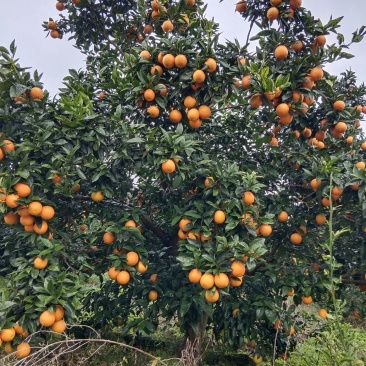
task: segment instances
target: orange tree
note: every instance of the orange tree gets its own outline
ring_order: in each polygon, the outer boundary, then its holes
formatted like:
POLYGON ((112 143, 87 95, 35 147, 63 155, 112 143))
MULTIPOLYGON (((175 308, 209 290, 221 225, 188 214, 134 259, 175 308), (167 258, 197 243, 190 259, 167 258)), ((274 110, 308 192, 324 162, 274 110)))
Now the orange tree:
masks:
MULTIPOLYGON (((205 18, 203 1, 130 1, 59 1, 56 8, 63 11, 60 20, 43 23, 53 39, 70 34, 87 58, 85 71, 70 70, 58 97, 52 99, 44 89, 37 71, 32 76, 16 62, 14 43, 9 50, 1 48, 0 120, 1 126, 1 209, 4 219, 0 233, 1 273, 0 338, 11 347, 43 326, 62 333, 66 322, 84 322, 98 328, 122 319, 124 334, 131 330, 152 333, 162 319, 176 320, 188 341, 195 343, 198 354, 206 328, 236 349, 248 338, 257 342, 256 352, 266 354, 275 340, 279 354, 285 349, 288 335, 301 328, 301 322, 295 320, 297 304, 314 302, 323 308, 363 316, 365 281, 365 165, 363 161, 366 147, 359 122, 365 109, 365 85, 357 85, 354 73, 347 71, 337 78, 322 69, 327 64, 350 56, 344 49, 363 39, 364 29, 356 30, 349 45, 338 31, 340 18, 324 24, 301 6, 301 0, 239 2, 236 7, 244 19, 259 27, 259 32, 249 40, 258 42, 255 52, 248 51, 249 37, 244 48, 237 42, 219 43, 218 25, 205 18), (91 274, 98 274, 102 284, 95 290, 85 286, 91 274), (337 33, 337 44, 326 44, 329 32, 337 33), (338 300, 343 297, 347 302, 341 309, 338 300)), ((41 341, 37 337, 30 337, 30 344, 41 341)))

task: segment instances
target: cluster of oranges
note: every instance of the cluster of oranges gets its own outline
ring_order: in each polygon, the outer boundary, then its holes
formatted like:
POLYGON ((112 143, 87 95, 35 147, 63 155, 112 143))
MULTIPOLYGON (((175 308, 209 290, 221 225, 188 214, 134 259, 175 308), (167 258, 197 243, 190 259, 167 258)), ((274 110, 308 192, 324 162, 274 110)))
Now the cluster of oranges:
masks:
MULTIPOLYGON (((10 354, 14 352, 12 343, 15 337, 19 337, 23 339, 29 336, 25 331, 23 327, 17 324, 16 326, 9 328, 3 328, 0 332, 0 347, 4 341, 5 345, 4 350, 6 354, 10 354)), ((18 344, 15 353, 16 357, 20 359, 27 357, 30 354, 31 350, 30 344, 26 342, 22 342, 18 344)))
MULTIPOLYGON (((32 190, 28 183, 18 182, 11 189, 16 193, 7 193, 3 187, 0 191, 0 202, 4 202, 6 206, 10 209, 4 216, 5 223, 9 225, 15 225, 19 221, 21 225, 23 225, 25 231, 30 232, 34 232, 40 235, 45 234, 49 228, 47 221, 52 219, 55 215, 55 211, 53 207, 48 205, 42 205, 42 203, 37 201, 32 201, 26 206, 19 205, 18 200, 22 198, 26 198, 31 194, 32 190)), ((49 232, 49 238, 52 238, 52 234, 49 232)))
POLYGON ((66 323, 64 319, 64 316, 65 312, 62 306, 60 305, 56 305, 56 310, 53 312, 46 310, 41 313, 39 319, 40 325, 43 327, 51 327, 52 331, 58 333, 63 333, 66 329, 66 323))

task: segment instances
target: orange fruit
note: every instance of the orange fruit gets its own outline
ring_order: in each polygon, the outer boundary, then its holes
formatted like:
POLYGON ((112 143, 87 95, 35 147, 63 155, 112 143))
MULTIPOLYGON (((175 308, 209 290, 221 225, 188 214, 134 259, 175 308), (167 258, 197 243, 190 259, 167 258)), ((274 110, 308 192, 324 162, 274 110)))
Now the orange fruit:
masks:
POLYGON ((132 252, 128 252, 126 256, 126 264, 129 266, 135 266, 139 261, 139 257, 138 253, 131 251, 132 252))
POLYGON ((325 309, 320 309, 318 312, 318 314, 321 318, 326 319, 327 319, 327 315, 328 311, 325 309))
POLYGON ((162 83, 158 84, 157 83, 157 87, 158 87, 160 88, 156 91, 162 96, 165 96, 168 92, 168 90, 165 84, 160 84, 162 83))
POLYGON ((157 300, 158 296, 158 294, 156 290, 150 290, 148 294, 148 298, 150 301, 154 301, 157 300))
POLYGON ((253 193, 249 191, 245 191, 247 192, 244 192, 242 200, 244 201, 246 205, 252 205, 254 203, 255 199, 255 197, 253 193))
POLYGON ((187 226, 187 225, 191 224, 191 220, 184 218, 180 220, 179 225, 180 230, 182 230, 184 232, 188 232, 191 230, 185 226, 187 226))
POLYGON ((346 138, 346 142, 348 145, 352 145, 353 143, 354 137, 353 136, 349 136, 346 138))
POLYGON ((300 52, 303 48, 303 42, 300 40, 296 40, 294 44, 291 45, 291 48, 296 52, 300 52))
POLYGON ((271 235, 272 231, 272 229, 271 225, 265 224, 263 224, 259 226, 259 231, 262 236, 266 237, 270 235, 271 235))
POLYGON ((151 25, 147 24, 148 25, 145 25, 144 29, 144 33, 147 34, 151 34, 153 31, 153 27, 151 25))
POLYGON ((150 89, 148 89, 144 91, 143 95, 145 100, 150 102, 154 100, 155 98, 155 94, 154 90, 150 89))
POLYGON ((294 295, 295 291, 293 287, 291 290, 287 292, 287 296, 291 296, 290 297, 294 295))
POLYGON ((175 65, 178 68, 183 68, 187 65, 188 61, 187 57, 186 56, 182 54, 178 54, 174 59, 175 65))
POLYGON ((169 174, 173 173, 176 169, 176 167, 175 163, 172 159, 168 159, 168 160, 161 164, 161 168, 164 173, 169 174))
POLYGON ((51 313, 51 312, 47 310, 43 312, 42 312, 39 318, 39 323, 40 321, 41 326, 48 327, 52 326, 55 322, 55 313, 51 313))
POLYGON ((303 295, 301 298, 301 299, 304 304, 308 304, 307 305, 312 303, 313 301, 312 296, 307 296, 303 295))
POLYGON ((62 319, 57 321, 56 321, 52 324, 52 328, 51 328, 53 332, 58 333, 62 333, 66 330, 67 326, 65 321, 62 319))
POLYGON ((219 273, 219 274, 214 276, 214 283, 216 287, 221 289, 222 288, 226 288, 229 284, 230 283, 229 278, 225 273, 219 273))
POLYGON ((180 229, 179 229, 178 233, 178 237, 182 240, 186 239, 187 238, 187 234, 185 233, 180 229))
POLYGON ((311 71, 310 73, 310 77, 315 81, 320 81, 323 77, 324 73, 322 69, 323 68, 318 67, 314 67, 311 71))
POLYGON ((181 122, 182 118, 182 114, 179 110, 173 109, 169 114, 169 118, 172 123, 177 123, 181 122))
POLYGON ((168 69, 169 69, 173 68, 175 65, 175 59, 174 55, 170 54, 165 54, 162 60, 162 65, 168 69))
POLYGON ((220 294, 218 290, 213 291, 211 290, 206 290, 205 293, 205 298, 208 302, 213 303, 217 302, 219 300, 220 296, 220 294))
POLYGON ((110 232, 106 232, 105 234, 104 232, 103 238, 103 242, 108 245, 113 243, 115 239, 114 234, 110 232))
POLYGON ((278 215, 278 220, 281 222, 286 222, 288 219, 288 213, 285 211, 281 211, 278 215))
POLYGON ((108 271, 108 275, 111 280, 116 280, 116 279, 118 275, 121 271, 117 269, 114 267, 110 267, 108 271))
POLYGON ((222 224, 224 223, 226 219, 226 215, 224 211, 220 210, 217 210, 214 214, 213 219, 216 224, 222 224))
POLYGON ((31 352, 31 348, 29 344, 25 342, 19 343, 16 350, 16 354, 15 354, 18 359, 21 359, 27 357, 31 352))
POLYGON ((255 93, 250 97, 249 104, 250 104, 252 108, 259 108, 263 103, 262 99, 262 95, 259 93, 255 93))
POLYGON ((9 225, 14 225, 18 222, 19 218, 19 215, 11 211, 10 211, 4 215, 4 222, 9 225))
POLYGON ((278 18, 280 14, 279 10, 278 8, 273 6, 274 7, 270 7, 267 11, 267 13, 266 15, 268 19, 272 21, 278 18))
POLYGON ((197 102, 196 99, 191 96, 186 96, 183 102, 183 103, 186 108, 191 109, 195 107, 197 102))
POLYGON ((206 178, 204 182, 204 184, 206 188, 209 188, 215 185, 215 182, 213 177, 211 176, 210 176, 206 178))
POLYGON ((166 32, 170 32, 174 29, 174 25, 173 24, 170 20, 167 20, 163 22, 162 27, 163 31, 166 32))
POLYGON ((40 215, 42 211, 43 207, 41 203, 36 201, 34 201, 29 204, 27 209, 29 214, 35 216, 40 216, 40 215))
POLYGON ((215 283, 213 274, 209 273, 204 273, 201 277, 199 282, 200 282, 201 287, 205 289, 211 289, 214 285, 215 283))
POLYGON ((355 165, 357 168, 362 170, 365 169, 365 165, 366 166, 364 162, 362 161, 360 161, 355 164, 355 165))
MULTIPOLYGON (((4 202, 6 199, 6 190, 4 188, 0 188, 0 202, 4 202)), ((0 151, 2 151, 1 148, 0 151)))
POLYGON ((33 87, 30 91, 30 95, 31 99, 34 99, 39 100, 43 99, 44 95, 44 94, 41 88, 37 87, 33 87))
POLYGON ((145 273, 148 269, 148 265, 143 264, 143 262, 139 261, 137 265, 137 272, 141 273, 145 273))
POLYGON ((299 9, 297 8, 301 7, 302 3, 302 0, 290 0, 290 8, 294 10, 299 9))
POLYGON ((290 238, 291 243, 295 245, 299 245, 302 241, 302 236, 298 233, 293 233, 290 238))
POLYGON ((18 321, 14 327, 13 327, 16 333, 16 334, 20 335, 25 332, 25 331, 24 327, 18 324, 18 321))
POLYGON ((315 218, 316 223, 319 225, 323 225, 325 224, 327 220, 325 215, 323 214, 317 214, 315 218))
POLYGON ((56 30, 52 30, 50 33, 51 38, 55 39, 60 38, 60 33, 56 30))
POLYGON ((51 30, 55 30, 57 27, 57 25, 55 21, 49 21, 47 26, 49 30, 50 29, 51 30))
POLYGON ((56 309, 54 315, 55 313, 55 320, 57 321, 61 320, 64 316, 65 312, 63 307, 60 305, 56 305, 56 309))
POLYGON ((245 265, 240 261, 233 261, 231 264, 231 276, 235 277, 239 277, 237 278, 244 276, 244 275, 246 271, 245 265))
POLYGON ((205 105, 201 105, 198 109, 199 113, 199 118, 202 120, 210 118, 211 114, 211 108, 205 105))
POLYGON ((186 0, 186 5, 189 7, 191 7, 195 5, 195 0, 186 0))
POLYGON ((37 257, 35 258, 33 263, 35 268, 40 270, 41 269, 45 269, 48 264, 48 260, 47 258, 43 259, 39 257, 37 257))
POLYGON ((10 342, 15 338, 16 334, 15 329, 13 328, 3 328, 1 331, 0 336, 1 340, 5 342, 10 342))
POLYGON ((121 285, 127 285, 130 280, 130 275, 128 271, 127 271, 124 270, 119 272, 116 278, 116 281, 121 285))
POLYGON ((206 76, 204 72, 201 70, 197 70, 193 72, 192 78, 195 83, 199 83, 199 84, 205 81, 206 76))
POLYGON ((278 146, 278 139, 274 137, 272 137, 269 143, 269 144, 274 146, 278 146))
POLYGON ((204 64, 208 66, 208 69, 207 67, 206 72, 211 73, 215 71, 217 67, 217 63, 216 62, 213 58, 209 58, 205 60, 204 64))
POLYGON ((153 105, 151 106, 147 109, 147 113, 149 114, 151 118, 155 118, 159 116, 160 112, 159 108, 157 106, 153 105))
POLYGON ((311 180, 310 184, 314 191, 317 191, 321 185, 322 181, 320 180, 318 180, 315 178, 311 180))
POLYGON ((276 108, 276 114, 281 117, 282 116, 288 115, 290 110, 289 105, 285 103, 280 103, 276 108))
POLYGON ((100 191, 96 191, 91 194, 91 199, 96 202, 102 201, 104 198, 104 196, 102 192, 100 191))
POLYGON ((150 281, 154 283, 157 283, 158 279, 158 275, 156 274, 152 274, 150 277, 150 281))
POLYGON ((262 356, 261 356, 257 354, 255 355, 254 355, 253 359, 252 359, 255 364, 259 364, 262 363, 263 359, 262 356))
POLYGON ((242 86, 244 89, 248 89, 251 88, 252 84, 250 83, 251 77, 250 75, 247 75, 243 77, 241 82, 242 86))
POLYGON ((202 276, 202 272, 196 268, 194 268, 189 272, 188 277, 189 281, 194 284, 199 283, 202 276))
POLYGON ((34 225, 35 219, 33 216, 29 215, 27 216, 21 216, 20 219, 20 223, 24 226, 34 225))
POLYGON ((347 124, 344 122, 341 121, 339 122, 335 125, 334 130, 340 133, 344 133, 347 129, 347 124))
POLYGON ((5 145, 1 146, 2 151, 5 153, 8 151, 15 151, 15 146, 13 142, 7 139, 5 139, 4 138, 3 143, 5 145))
POLYGON ((199 119, 200 117, 199 110, 195 108, 191 108, 191 110, 190 108, 187 114, 187 118, 190 120, 195 121, 199 119))
POLYGON ((330 201, 327 197, 323 197, 321 201, 322 205, 325 207, 329 207, 330 205, 330 201))
POLYGON ((230 285, 233 287, 237 287, 241 286, 243 279, 242 277, 230 277, 230 285))
POLYGON ((315 84, 315 83, 311 77, 309 76, 311 75, 306 75, 308 76, 305 76, 302 83, 302 87, 309 89, 310 89, 314 88, 315 84))
POLYGON ((24 230, 27 232, 34 232, 34 225, 32 224, 33 225, 28 225, 24 226, 24 230))
POLYGON ((246 1, 242 0, 244 1, 239 1, 236 5, 236 11, 240 13, 241 13, 245 12, 247 8, 247 4, 246 1))
POLYGON ((315 41, 316 45, 320 46, 318 47, 323 47, 326 43, 326 37, 324 35, 320 35, 316 37, 315 41))
POLYGON ((300 225, 299 229, 298 229, 295 231, 301 235, 303 235, 307 234, 307 230, 306 226, 302 225, 300 225))
POLYGON ((337 111, 341 111, 345 109, 346 106, 344 101, 340 100, 338 100, 333 103, 333 109, 337 111))
POLYGON ((57 174, 55 174, 52 180, 52 183, 56 184, 61 182, 62 181, 62 177, 57 174))
POLYGON ((80 184, 74 184, 71 189, 73 191, 71 192, 76 192, 80 190, 81 187, 80 184))
POLYGON ((8 207, 13 208, 15 208, 20 205, 17 202, 17 201, 19 198, 19 196, 15 194, 10 194, 6 196, 5 202, 8 207))
POLYGON ((55 214, 55 211, 53 207, 51 206, 44 206, 43 205, 42 210, 40 214, 40 217, 45 220, 49 220, 53 218, 55 214))
POLYGON ((189 120, 189 124, 191 128, 196 129, 200 128, 202 125, 202 121, 199 119, 198 119, 194 121, 193 120, 189 120))
POLYGON ((98 95, 99 99, 105 99, 106 94, 105 91, 101 91, 103 92, 100 92, 99 97, 98 95))
POLYGON ((366 142, 362 142, 364 143, 361 143, 360 148, 365 151, 366 149, 366 142))
POLYGON ((146 50, 144 50, 140 52, 139 57, 144 58, 148 60, 152 59, 151 58, 151 53, 148 51, 146 50))
POLYGON ((158 65, 153 65, 155 66, 152 66, 150 71, 151 75, 155 75, 157 73, 161 76, 163 75, 163 71, 162 67, 158 65))
POLYGON ((284 60, 286 59, 288 55, 288 51, 287 47, 283 45, 278 45, 280 46, 277 46, 274 52, 274 55, 276 59, 280 60, 284 60))
POLYGON ((59 11, 61 11, 65 9, 64 3, 63 3, 59 1, 59 2, 56 3, 56 9, 59 11))
POLYGON ((292 326, 290 326, 290 328, 288 332, 288 333, 290 336, 295 334, 295 328, 292 326))
POLYGON ((27 197, 31 193, 31 189, 29 185, 25 183, 17 182, 13 187, 13 188, 16 192, 19 197, 27 197))
POLYGON ((48 229, 48 225, 46 221, 42 220, 41 225, 42 226, 38 226, 38 225, 36 222, 33 227, 34 228, 34 232, 40 235, 42 235, 46 233, 48 229))

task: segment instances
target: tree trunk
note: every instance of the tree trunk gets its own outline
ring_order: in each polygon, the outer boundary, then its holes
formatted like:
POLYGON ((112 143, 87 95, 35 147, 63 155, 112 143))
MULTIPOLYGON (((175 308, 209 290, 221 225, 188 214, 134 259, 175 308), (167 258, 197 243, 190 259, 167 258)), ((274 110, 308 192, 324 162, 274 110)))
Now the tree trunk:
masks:
POLYGON ((192 326, 188 325, 186 331, 183 349, 181 353, 181 357, 184 361, 186 366, 196 366, 202 364, 202 344, 205 333, 208 320, 208 314, 204 314, 198 325, 198 333, 195 332, 192 326))

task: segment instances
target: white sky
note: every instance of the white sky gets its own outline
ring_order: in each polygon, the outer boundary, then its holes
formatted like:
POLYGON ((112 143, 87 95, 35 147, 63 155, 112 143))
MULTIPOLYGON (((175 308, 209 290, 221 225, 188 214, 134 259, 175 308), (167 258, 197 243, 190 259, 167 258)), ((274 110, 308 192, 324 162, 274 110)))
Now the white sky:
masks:
MULTIPOLYGON (((61 40, 49 38, 45 38, 46 34, 41 26, 42 22, 51 17, 57 20, 59 12, 55 8, 56 0, 40 0, 32 1, 18 0, 3 2, 0 17, 0 45, 7 47, 14 38, 18 48, 17 55, 22 66, 29 66, 37 69, 39 73, 43 72, 43 81, 47 90, 53 95, 57 93, 58 88, 62 86, 62 78, 67 75, 70 68, 78 69, 83 68, 85 56, 72 46, 72 41, 67 41, 67 37, 61 40)), ((350 41, 352 32, 366 23, 364 16, 366 12, 366 0, 348 0, 346 7, 344 0, 303 0, 303 6, 312 11, 315 17, 319 17, 324 23, 328 21, 331 14, 335 18, 343 15, 344 17, 339 31, 344 34, 346 41, 350 41)), ((221 30, 224 38, 231 40, 238 38, 241 44, 245 43, 248 26, 238 13, 234 12, 236 0, 225 0, 221 3, 217 0, 209 0, 208 15, 220 23, 221 30)), ((366 68, 364 67, 365 49, 366 39, 362 42, 352 47, 349 52, 355 55, 353 59, 342 61, 327 67, 326 70, 332 73, 337 74, 347 69, 352 68, 358 76, 359 82, 366 81, 366 68)))

